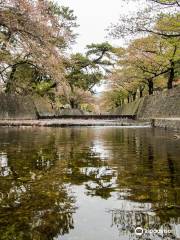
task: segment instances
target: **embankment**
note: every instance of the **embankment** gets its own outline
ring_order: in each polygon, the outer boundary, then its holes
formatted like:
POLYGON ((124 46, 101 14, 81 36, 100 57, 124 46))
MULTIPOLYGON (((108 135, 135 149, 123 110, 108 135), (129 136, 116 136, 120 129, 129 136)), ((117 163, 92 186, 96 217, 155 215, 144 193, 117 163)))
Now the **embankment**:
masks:
POLYGON ((100 119, 76 119, 68 118, 70 119, 61 118, 63 119, 58 119, 30 120, 0 120, 0 126, 19 127, 30 127, 28 126, 35 127, 67 127, 94 126, 107 126, 111 127, 115 126, 124 127, 137 127, 141 128, 144 127, 148 128, 152 126, 151 125, 150 122, 141 121, 137 121, 130 119, 122 119, 110 120, 104 119, 106 120, 100 119))
MULTIPOLYGON (((117 109, 113 114, 118 115, 127 115, 132 116, 136 115, 138 120, 144 120, 144 122, 152 122, 155 127, 162 127, 164 128, 180 130, 180 87, 177 87, 171 90, 158 93, 152 96, 147 96, 125 105, 117 109)), ((23 97, 15 95, 9 95, 1 92, 0 97, 0 120, 4 121, 1 125, 5 123, 6 120, 36 120, 39 118, 45 119, 65 115, 70 115, 73 119, 73 115, 79 115, 81 119, 81 117, 84 113, 79 110, 69 110, 65 109, 57 112, 50 103, 46 99, 38 97, 23 97)), ((58 122, 57 126, 58 125, 64 124, 64 123, 58 122)), ((11 125, 8 121, 6 125, 11 125)), ((104 122, 100 124, 105 125, 104 122)), ((42 125, 45 123, 43 121, 42 125)), ((18 121, 18 125, 20 124, 18 121)))
POLYGON ((34 96, 33 97, 29 96, 20 96, 15 94, 13 95, 2 93, 0 93, 0 120, 34 120, 40 118, 50 118, 65 115, 73 116, 74 115, 80 116, 84 114, 83 111, 76 109, 62 109, 58 111, 54 107, 49 101, 46 97, 34 96))
POLYGON ((153 123, 155 127, 161 127, 171 129, 176 129, 180 130, 180 88, 179 86, 171 90, 155 93, 155 95, 145 97, 137 100, 131 103, 125 105, 116 109, 115 114, 127 115, 136 115, 138 120, 139 119, 148 120, 152 120, 153 123))
POLYGON ((29 97, 23 97, 15 95, 11 95, 3 93, 0 93, 0 119, 4 120, 7 119, 35 119, 37 118, 37 114, 35 106, 33 100, 29 97))
POLYGON ((39 118, 40 117, 52 117, 56 115, 55 111, 49 102, 47 98, 45 98, 37 96, 21 96, 14 94, 13 96, 12 94, 0 93, 0 120, 14 120, 12 119, 19 120, 17 119, 26 120, 34 120, 39 118))

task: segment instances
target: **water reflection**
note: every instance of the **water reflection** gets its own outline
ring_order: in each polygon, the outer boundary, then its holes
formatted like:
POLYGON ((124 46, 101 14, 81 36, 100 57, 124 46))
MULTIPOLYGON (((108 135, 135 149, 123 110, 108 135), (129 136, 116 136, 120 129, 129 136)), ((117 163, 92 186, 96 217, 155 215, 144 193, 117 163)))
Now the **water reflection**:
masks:
POLYGON ((7 154, 2 152, 1 154, 0 152, 0 176, 8 176, 10 173, 10 168, 8 166, 8 161, 7 154))
POLYGON ((74 239, 83 240, 104 238, 112 240, 121 239, 139 239, 135 234, 134 229, 139 226, 145 229, 170 229, 171 233, 166 235, 152 234, 144 234, 140 239, 175 239, 179 233, 180 220, 179 185, 180 180, 179 176, 180 164, 179 160, 180 152, 179 148, 180 142, 173 138, 173 133, 155 129, 132 129, 110 128, 75 128, 53 129, 27 128, 23 129, 9 128, 0 128, 0 233, 1 239, 49 239, 74 239), (98 221, 92 221, 93 215, 94 213, 98 221), (97 227, 98 231, 92 230, 97 227))
POLYGON ((132 236, 131 237, 132 240, 136 237, 135 230, 139 227, 143 229, 143 234, 141 237, 144 239, 152 240, 157 239, 170 239, 168 240, 176 239, 177 232, 176 231, 176 227, 179 221, 175 223, 172 219, 170 222, 166 222, 165 224, 161 224, 160 218, 157 216, 150 210, 147 212, 144 211, 144 207, 143 205, 143 210, 138 210, 134 208, 133 210, 113 210, 111 211, 112 217, 112 227, 115 226, 118 228, 119 234, 132 236))

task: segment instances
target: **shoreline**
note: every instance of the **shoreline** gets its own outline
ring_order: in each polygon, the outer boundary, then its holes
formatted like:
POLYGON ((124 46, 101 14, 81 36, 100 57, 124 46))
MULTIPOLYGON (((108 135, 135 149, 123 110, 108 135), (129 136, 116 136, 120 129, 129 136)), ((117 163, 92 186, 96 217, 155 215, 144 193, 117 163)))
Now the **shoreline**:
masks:
POLYGON ((97 126, 112 127, 138 127, 161 128, 166 130, 179 131, 180 131, 180 118, 163 118, 145 119, 147 118, 134 120, 132 119, 116 119, 112 120, 104 119, 81 119, 83 118, 76 119, 70 118, 52 119, 48 118, 50 119, 35 119, 37 120, 31 119, 8 119, 0 120, 0 127, 82 127, 80 126, 89 127, 97 126))
POLYGON ((32 126, 43 127, 61 127, 90 126, 110 126, 139 127, 151 127, 151 122, 149 121, 141 121, 125 119, 119 120, 102 120, 86 119, 88 120, 82 119, 46 119, 42 120, 0 120, 0 127, 6 126, 9 127, 22 127, 29 126, 34 127, 32 126))
POLYGON ((162 128, 169 130, 173 130, 180 131, 180 118, 155 118, 153 119, 152 120, 152 125, 153 127, 162 128))

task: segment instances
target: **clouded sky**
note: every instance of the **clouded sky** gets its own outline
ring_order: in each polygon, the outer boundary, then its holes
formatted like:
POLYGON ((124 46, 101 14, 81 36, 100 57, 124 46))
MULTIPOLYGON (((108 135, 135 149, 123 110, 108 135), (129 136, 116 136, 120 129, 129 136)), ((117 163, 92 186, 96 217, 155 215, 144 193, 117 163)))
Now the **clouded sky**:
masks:
POLYGON ((58 3, 62 5, 68 6, 73 9, 78 19, 79 28, 77 30, 79 36, 77 39, 77 43, 74 47, 74 51, 83 51, 83 50, 87 44, 95 43, 99 43, 107 40, 117 45, 121 45, 123 41, 119 40, 113 41, 105 38, 107 34, 105 30, 112 22, 115 23, 118 19, 120 14, 124 14, 132 11, 136 9, 136 4, 128 4, 121 0, 64 0, 58 0, 58 3))

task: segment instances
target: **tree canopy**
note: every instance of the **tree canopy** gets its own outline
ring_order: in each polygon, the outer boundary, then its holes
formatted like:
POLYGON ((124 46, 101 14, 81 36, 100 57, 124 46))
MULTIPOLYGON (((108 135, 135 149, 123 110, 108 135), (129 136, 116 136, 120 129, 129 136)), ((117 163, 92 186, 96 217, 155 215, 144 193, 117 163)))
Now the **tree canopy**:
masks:
MULTIPOLYGON (((154 90, 162 90, 166 88, 170 89, 176 86, 176 81, 179 81, 180 45, 180 17, 179 10, 180 5, 179 1, 169 0, 145 0, 147 1, 142 1, 144 8, 131 15, 126 15, 120 16, 119 22, 111 25, 108 30, 111 37, 118 39, 122 38, 125 39, 128 37, 128 42, 122 51, 121 48, 118 54, 118 61, 114 70, 109 76, 112 87, 110 93, 106 94, 108 99, 111 101, 110 108, 114 106, 113 103, 121 105, 125 98, 127 102, 135 100, 137 96, 142 97, 144 91, 144 94, 153 94, 154 90)), ((127 0, 130 4, 133 1, 127 0)))
MULTIPOLYGON (((62 107, 66 105, 72 108, 79 108, 84 104, 89 109, 93 103, 94 86, 98 84, 103 80, 109 81, 112 90, 107 94, 107 99, 110 99, 110 106, 114 107, 125 102, 133 101, 138 97, 148 94, 152 94, 158 90, 170 89, 176 85, 179 79, 180 73, 180 17, 179 10, 180 5, 179 0, 139 0, 144 7, 139 8, 136 13, 127 15, 120 16, 119 22, 112 24, 108 29, 110 37, 128 39, 123 47, 114 47, 108 42, 88 44, 84 53, 72 53, 71 46, 76 40, 75 28, 77 27, 77 18, 74 14, 73 10, 57 4, 53 1, 47 0, 13 0, 9 1, 5 0, 0 0, 0 83, 6 92, 24 95, 33 95, 48 96, 51 103, 62 107)), ((133 0, 123 0, 130 3, 133 0)))
POLYGON ((20 72, 21 65, 28 66, 33 69, 36 69, 36 77, 38 72, 41 75, 51 78, 58 84, 62 82, 64 78, 64 68, 63 64, 64 58, 64 51, 70 44, 74 40, 75 36, 72 29, 76 26, 76 18, 73 14, 73 11, 65 7, 62 7, 50 1, 44 1, 36 0, 38 1, 22 0, 13 0, 9 1, 0 1, 0 54, 1 58, 0 67, 0 71, 1 81, 8 82, 12 80, 17 68, 20 72))

